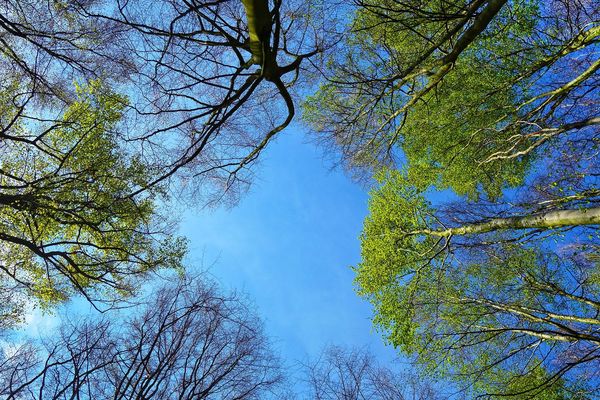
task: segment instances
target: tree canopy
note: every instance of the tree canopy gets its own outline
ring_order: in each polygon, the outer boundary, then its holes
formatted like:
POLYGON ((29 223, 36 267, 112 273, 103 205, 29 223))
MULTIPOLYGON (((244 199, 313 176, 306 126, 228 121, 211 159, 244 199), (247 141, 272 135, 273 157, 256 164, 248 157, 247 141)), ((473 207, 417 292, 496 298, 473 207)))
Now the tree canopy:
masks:
POLYGON ((410 399, 429 400, 444 399, 442 392, 429 381, 409 372, 399 372, 381 365, 367 349, 355 348, 346 348, 338 346, 331 346, 324 349, 318 360, 305 366, 307 383, 309 388, 310 398, 321 400, 333 400, 337 399, 352 400, 370 399, 375 400, 401 400, 410 399))
POLYGON ((181 0, 163 0, 156 2, 136 1, 124 2, 74 3, 72 12, 91 24, 102 23, 111 25, 117 34, 117 54, 126 54, 126 60, 111 61, 126 66, 126 73, 121 79, 121 87, 132 95, 124 117, 133 124, 127 133, 128 139, 138 147, 157 170, 151 185, 166 181, 176 182, 197 200, 208 203, 222 201, 225 193, 234 199, 250 184, 252 173, 250 168, 260 153, 276 135, 290 124, 296 114, 294 96, 307 78, 305 71, 312 68, 310 61, 333 41, 318 29, 318 19, 321 9, 316 2, 251 0, 205 2, 181 0))
MULTIPOLYGON (((186 192, 202 206, 222 200, 227 194, 232 200, 250 181, 250 166, 270 140, 291 122, 295 112, 292 94, 307 60, 320 52, 325 43, 314 28, 318 8, 307 2, 221 1, 210 3, 165 0, 161 2, 49 1, 8 1, 0 4, 0 72, 5 78, 0 86, 0 207, 1 281, 31 295, 47 306, 65 299, 77 291, 93 299, 109 300, 132 291, 137 279, 161 267, 180 268, 185 246, 182 239, 173 238, 173 220, 161 215, 160 205, 166 204, 168 195, 186 192)), ((23 302, 7 304, 4 321, 14 321, 23 302)))
POLYGON ((315 95, 307 100, 305 119, 321 136, 326 143, 334 143, 347 166, 375 169, 381 164, 393 164, 406 160, 411 180, 423 187, 434 185, 440 189, 450 188, 460 195, 499 197, 503 188, 521 186, 527 173, 545 158, 560 163, 560 150, 568 146, 586 154, 577 154, 579 162, 595 154, 597 115, 597 70, 599 66, 594 51, 598 40, 597 7, 586 1, 509 1, 426 1, 413 6, 411 2, 358 1, 356 14, 349 37, 330 60, 331 67, 325 71, 327 80, 315 95))
MULTIPOLYGON (((141 279, 163 267, 183 271, 185 240, 176 237, 174 220, 163 211, 173 193, 201 206, 237 199, 253 179, 253 166, 269 143, 294 121, 298 101, 316 81, 319 87, 303 103, 303 118, 319 141, 356 176, 376 177, 361 238, 362 260, 355 268, 357 291, 374 305, 375 323, 387 340, 432 372, 451 377, 472 395, 554 399, 598 397, 600 364, 600 258, 600 115, 600 3, 586 0, 355 0, 351 6, 327 1, 242 0, 6 1, 0 4, 0 152, 0 330, 19 323, 28 300, 49 307, 80 293, 91 301, 111 301, 134 292, 141 279), (352 8, 339 19, 333 10, 352 8), (345 31, 337 32, 340 22, 348 24, 345 31)), ((236 354, 241 345, 247 352, 224 363, 209 391, 231 376, 226 392, 252 398, 255 387, 239 383, 247 377, 238 365, 250 357, 246 370, 266 378, 256 384, 269 386, 279 380, 253 320, 206 318, 205 307, 214 312, 221 304, 210 290, 194 289, 202 301, 196 302, 188 286, 160 292, 158 299, 140 319, 129 320, 124 329, 141 337, 139 342, 124 339, 106 323, 76 326, 49 347, 45 363, 30 351, 22 359, 33 363, 24 369, 6 357, 9 395, 26 390, 55 390, 58 397, 79 393, 81 384, 98 395, 147 396, 156 389, 164 398, 181 389, 180 398, 193 397, 205 381, 205 365, 188 368, 190 356, 201 361, 215 336, 236 354), (85 371, 77 362, 94 358, 85 371), (73 367, 61 376, 60 369, 71 362, 73 367), (190 331, 192 324, 208 330, 190 331), (95 353, 96 343, 106 352, 95 353)), ((313 378, 332 389, 349 375, 372 368, 368 358, 332 352, 325 366, 313 368, 313 378)), ((370 372, 359 378, 367 392, 377 392, 381 383, 370 372)), ((321 393, 316 386, 315 396, 339 395, 342 389, 321 393)), ((390 384, 391 397, 404 395, 390 384)), ((223 311, 229 316, 241 311, 235 307, 223 311)), ((387 381, 401 378, 386 373, 387 381)))
MULTIPOLYGON (((476 391, 493 394, 534 396, 558 390, 569 397, 597 391, 597 366, 599 312, 598 237, 573 238, 570 232, 561 235, 547 227, 513 226, 471 231, 464 227, 448 228, 444 225, 449 215, 436 211, 420 192, 398 171, 388 172, 384 184, 372 193, 369 216, 366 221, 362 238, 362 262, 356 267, 358 291, 375 305, 375 322, 389 342, 411 355, 437 373, 447 373, 459 379, 473 380, 476 391)), ((580 227, 577 234, 597 235, 596 228, 587 229, 580 227)))
POLYGON ((126 317, 118 314, 101 320, 63 321, 58 335, 42 340, 16 344, 7 351, 0 350, 0 394, 8 399, 63 399, 82 398, 105 399, 260 399, 281 392, 283 379, 280 362, 274 355, 263 332, 260 320, 236 295, 222 292, 213 283, 195 278, 174 281, 157 288, 148 298, 142 300, 137 310, 126 317))
POLYGON ((412 355, 433 370, 470 382, 475 393, 556 398, 592 395, 598 390, 598 296, 597 265, 599 210, 598 50, 600 7, 585 1, 489 1, 358 1, 346 41, 330 58, 325 81, 305 105, 305 119, 352 171, 374 173, 380 182, 373 191, 362 237, 362 262, 355 268, 358 292, 375 306, 375 323, 393 345, 412 355))
POLYGON ((151 178, 151 170, 137 157, 131 155, 116 141, 114 131, 120 120, 126 99, 103 87, 99 80, 76 88, 76 98, 63 112, 59 119, 46 119, 29 111, 27 93, 21 93, 16 85, 5 87, 0 98, 2 113, 0 120, 2 157, 0 161, 0 239, 2 243, 2 281, 14 286, 16 293, 31 295, 46 306, 63 300, 75 293, 84 293, 90 300, 106 299, 131 292, 135 281, 151 271, 161 268, 180 268, 185 245, 182 240, 170 238, 169 224, 156 213, 157 189, 138 196, 130 196, 137 187, 144 187, 151 178))

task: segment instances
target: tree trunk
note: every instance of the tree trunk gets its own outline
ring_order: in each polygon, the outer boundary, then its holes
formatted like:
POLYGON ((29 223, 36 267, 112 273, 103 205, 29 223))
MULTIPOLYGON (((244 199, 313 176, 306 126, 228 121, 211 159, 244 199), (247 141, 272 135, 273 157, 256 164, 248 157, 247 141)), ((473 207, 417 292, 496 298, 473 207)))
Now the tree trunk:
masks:
POLYGON ((500 230, 515 229, 549 229, 567 226, 594 225, 600 224, 600 207, 592 207, 592 208, 556 210, 532 215, 508 217, 509 218, 496 218, 486 222, 469 224, 454 228, 435 230, 426 229, 410 232, 412 234, 424 234, 441 237, 447 237, 455 235, 462 235, 477 234, 500 230))
POLYGON ((245 9, 250 39, 249 45, 252 56, 250 63, 260 65, 265 68, 265 63, 269 61, 270 55, 270 39, 272 27, 271 15, 268 6, 268 0, 242 0, 245 9))

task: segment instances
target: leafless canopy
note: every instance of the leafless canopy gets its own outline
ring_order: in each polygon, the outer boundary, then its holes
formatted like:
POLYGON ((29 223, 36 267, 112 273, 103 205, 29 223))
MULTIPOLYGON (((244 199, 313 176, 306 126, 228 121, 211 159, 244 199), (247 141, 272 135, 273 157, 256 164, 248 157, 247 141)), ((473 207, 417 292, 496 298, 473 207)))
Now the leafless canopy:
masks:
POLYGON ((320 400, 360 400, 364 399, 377 400, 433 400, 442 398, 430 382, 412 373, 400 373, 380 365, 369 351, 365 349, 348 349, 336 346, 326 347, 317 361, 306 365, 306 379, 311 399, 320 400))
POLYGON ((129 78, 123 84, 123 91, 129 94, 128 137, 157 168, 154 184, 175 176, 196 194, 204 195, 214 189, 218 199, 225 192, 242 188, 234 183, 248 183, 248 168, 272 138, 291 123, 295 113, 293 92, 302 79, 301 73, 310 63, 306 61, 318 54, 327 44, 319 30, 321 9, 314 2, 248 1, 245 9, 240 1, 222 0, 211 2, 179 0, 145 1, 139 0, 76 5, 77 13, 87 20, 114 24, 120 33, 116 45, 129 61, 129 78), (253 29, 262 29, 258 38, 253 36, 253 29))
POLYGON ((130 318, 98 321, 81 321, 64 324, 56 338, 50 339, 42 346, 31 343, 6 348, 0 359, 0 396, 7 399, 194 399, 248 399, 267 398, 277 390, 282 380, 278 359, 273 356, 258 319, 237 297, 220 293, 215 286, 197 281, 186 281, 172 284, 157 290, 130 318))

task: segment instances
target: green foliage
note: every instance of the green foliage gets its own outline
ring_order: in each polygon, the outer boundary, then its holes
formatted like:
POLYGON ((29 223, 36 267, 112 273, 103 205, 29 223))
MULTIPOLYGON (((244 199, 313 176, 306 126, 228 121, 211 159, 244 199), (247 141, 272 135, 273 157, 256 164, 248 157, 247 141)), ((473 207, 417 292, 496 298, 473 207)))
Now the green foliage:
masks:
POLYGON ((375 322, 383 328, 390 331, 390 340, 405 349, 413 343, 415 328, 411 321, 414 316, 414 310, 410 305, 414 294, 414 284, 425 274, 428 267, 424 259, 431 254, 432 239, 423 240, 418 236, 405 233, 422 227, 427 218, 428 205, 421 193, 413 187, 407 185, 406 176, 397 171, 388 171, 379 173, 378 178, 382 184, 380 188, 372 192, 369 202, 370 216, 366 219, 364 230, 361 236, 362 261, 356 269, 357 275, 356 280, 359 294, 368 297, 375 306, 376 310, 375 322), (388 318, 390 314, 397 315, 395 319, 388 318))
MULTIPOLYGON (((61 118, 39 134, 34 127, 19 120, 11 129, 12 140, 4 141, 4 150, 0 163, 0 202, 0 229, 3 249, 2 262, 20 283, 45 306, 50 306, 78 292, 95 293, 104 299, 112 293, 120 296, 130 292, 136 279, 158 268, 180 268, 185 245, 182 239, 169 237, 157 212, 155 197, 161 193, 153 189, 141 195, 130 195, 150 182, 150 169, 137 157, 130 156, 119 144, 116 130, 127 99, 104 88, 98 80, 77 87, 77 98, 64 112, 61 118)), ((10 108, 9 94, 4 93, 1 108, 10 108)))
POLYGON ((505 131, 501 129, 514 105, 512 100, 514 96, 512 90, 497 90, 498 85, 509 80, 509 75, 495 68, 474 63, 460 63, 444 80, 436 91, 426 95, 422 102, 418 103, 409 114, 403 129, 406 133, 402 145, 409 169, 410 180, 424 189, 434 184, 440 189, 452 188, 457 194, 476 198, 482 189, 491 197, 498 198, 505 187, 514 187, 521 184, 529 163, 527 159, 518 159, 508 162, 483 163, 485 157, 500 148, 507 138, 516 133, 511 130, 505 131), (497 92, 493 97, 488 94, 493 91, 497 92))
POLYGON ((498 371, 498 373, 506 376, 506 384, 501 387, 485 387, 484 390, 492 392, 496 390, 499 395, 491 395, 490 398, 505 398, 507 393, 511 399, 523 399, 523 400, 535 398, 541 400, 565 400, 569 399, 580 400, 587 400, 588 397, 568 387, 563 379, 553 379, 546 369, 540 366, 540 360, 533 360, 532 364, 535 365, 527 374, 520 374, 514 371, 498 371), (548 384, 549 380, 552 383, 548 384))
POLYGON ((443 41, 431 52, 432 47, 451 26, 446 16, 461 15, 465 3, 433 0, 411 7, 391 1, 366 1, 366 6, 359 8, 353 22, 353 33, 347 41, 344 54, 333 56, 329 70, 334 77, 304 103, 304 119, 312 128, 333 140, 350 166, 376 170, 381 164, 399 160, 408 166, 411 181, 423 189, 431 185, 476 199, 482 194, 496 199, 503 189, 520 185, 531 164, 529 157, 485 163, 487 157, 504 148, 508 138, 520 133, 517 128, 508 127, 520 118, 518 106, 529 90, 529 81, 517 79, 545 54, 541 49, 528 50, 538 22, 538 2, 529 0, 513 1, 494 18, 489 27, 464 50, 456 62, 443 66, 444 56, 451 52, 454 41, 443 41), (433 88, 424 89, 444 67, 447 71, 433 88), (528 49, 527 54, 518 58, 509 55, 523 52, 524 47, 528 49))
POLYGON ((374 305, 374 322, 390 344, 413 356, 436 374, 444 373, 456 378, 476 377, 474 389, 477 393, 523 393, 524 399, 535 393, 535 398, 564 399, 564 387, 573 384, 553 375, 564 357, 586 357, 585 336, 576 336, 595 332, 597 310, 593 305, 600 290, 594 274, 593 248, 577 247, 577 256, 559 255, 512 241, 503 241, 500 232, 486 235, 485 246, 464 240, 465 249, 452 244, 458 239, 428 234, 429 230, 440 228, 440 222, 432 206, 406 173, 394 170, 378 174, 380 185, 370 193, 369 212, 361 238, 362 262, 355 268, 358 293, 374 305), (589 298, 570 298, 573 288, 589 293, 589 298), (544 359, 536 364, 531 358, 538 355, 544 359), (548 316, 547 312, 555 312, 559 317, 548 316))
POLYGON ((519 394, 523 398, 564 399, 594 364, 598 340, 598 264, 591 258, 595 228, 572 220, 569 227, 524 224, 529 221, 541 221, 553 211, 598 207, 597 125, 598 87, 591 74, 597 74, 597 9, 581 3, 576 11, 563 2, 546 3, 534 0, 490 1, 418 1, 367 0, 359 2, 346 42, 330 58, 326 70, 330 79, 305 103, 304 120, 339 151, 347 167, 375 172, 392 164, 402 170, 375 173, 380 185, 372 192, 361 241, 362 262, 355 268, 357 291, 374 305, 374 322, 390 343, 436 371, 472 381, 475 393, 519 394), (454 202, 441 203, 433 191, 452 189, 454 202))

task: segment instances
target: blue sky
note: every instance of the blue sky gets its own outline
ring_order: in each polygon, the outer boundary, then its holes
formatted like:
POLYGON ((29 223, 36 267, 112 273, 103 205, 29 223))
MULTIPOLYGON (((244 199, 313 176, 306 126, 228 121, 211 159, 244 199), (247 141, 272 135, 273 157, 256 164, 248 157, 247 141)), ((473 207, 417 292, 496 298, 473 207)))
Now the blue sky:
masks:
POLYGON ((394 351, 384 346, 380 335, 372 329, 370 306, 354 293, 352 266, 360 259, 359 237, 363 220, 367 212, 367 193, 365 188, 352 182, 340 169, 331 170, 322 153, 315 145, 306 143, 306 136, 297 126, 282 132, 261 156, 262 160, 256 171, 257 178, 250 191, 232 209, 194 210, 186 212, 181 221, 181 231, 190 241, 190 263, 206 269, 227 289, 241 290, 246 293, 264 321, 267 334, 273 338, 276 347, 288 362, 316 357, 324 345, 368 346, 382 361, 393 359, 394 351))

